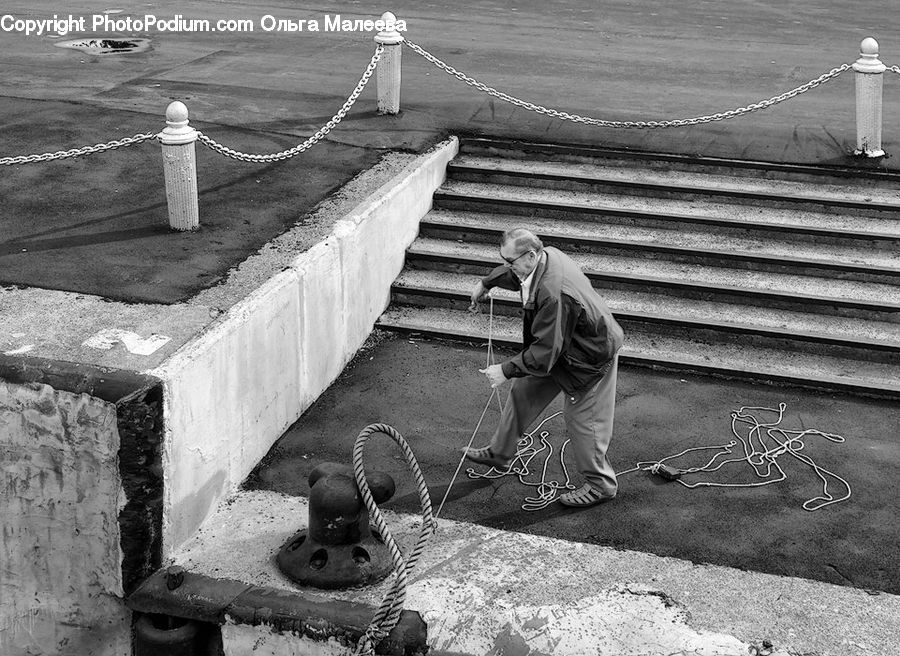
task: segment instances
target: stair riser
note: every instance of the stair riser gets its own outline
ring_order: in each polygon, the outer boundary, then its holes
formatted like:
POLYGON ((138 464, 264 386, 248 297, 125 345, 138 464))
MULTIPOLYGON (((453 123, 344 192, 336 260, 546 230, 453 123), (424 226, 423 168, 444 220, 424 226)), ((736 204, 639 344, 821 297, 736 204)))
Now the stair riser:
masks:
MULTIPOLYGON (((660 283, 634 282, 607 278, 588 273, 589 280, 602 296, 604 289, 665 294, 672 297, 695 300, 710 301, 797 311, 845 317, 900 323, 900 310, 870 308, 849 303, 834 303, 795 296, 777 296, 764 293, 754 294, 723 289, 694 287, 677 283, 667 284, 660 283)), ((439 271, 484 276, 491 270, 491 266, 472 262, 441 260, 410 253, 407 257, 407 266, 414 269, 439 271)))
POLYGON ((625 153, 573 146, 559 146, 539 144, 518 144, 514 147, 463 138, 460 142, 460 155, 496 157, 513 160, 564 162, 645 170, 677 171, 688 173, 723 175, 740 175, 748 178, 824 184, 857 184, 864 186, 878 180, 900 185, 900 175, 891 172, 875 170, 864 166, 857 170, 762 162, 750 162, 739 160, 723 160, 631 151, 625 153))
MULTIPOLYGON (((796 375, 775 375, 771 373, 737 372, 730 368, 717 366, 713 364, 703 365, 636 356, 628 353, 626 348, 620 357, 620 366, 638 366, 656 370, 688 373, 704 375, 725 380, 736 380, 756 382, 768 385, 786 385, 818 390, 834 391, 870 397, 900 400, 900 389, 871 386, 861 383, 821 380, 814 376, 800 373, 796 375)), ((430 331, 419 326, 411 327, 378 322, 379 328, 404 334, 409 332, 477 344, 484 344, 484 336, 460 333, 449 335, 441 331, 430 331)), ((493 341, 498 346, 517 347, 519 342, 498 338, 493 341)))
MULTIPOLYGON (((828 355, 845 359, 895 365, 900 365, 900 349, 873 348, 866 344, 838 343, 800 336, 763 334, 747 327, 737 330, 681 324, 677 322, 651 320, 615 315, 626 333, 639 332, 645 335, 657 335, 669 337, 681 337, 703 345, 715 346, 739 343, 744 346, 776 349, 813 355, 828 355)), ((394 288, 391 302, 396 306, 419 307, 439 307, 465 312, 470 302, 464 297, 452 297, 418 293, 413 290, 394 288)), ((493 312, 495 316, 521 317, 521 308, 512 303, 494 301, 493 312)))
POLYGON ((554 219, 562 221, 595 222, 599 225, 613 225, 649 228, 657 228, 688 232, 701 229, 717 235, 751 238, 764 238, 772 241, 830 246, 851 246, 855 248, 896 252, 900 249, 900 236, 882 235, 874 236, 856 233, 842 233, 777 225, 737 225, 731 222, 665 215, 652 215, 624 210, 606 211, 587 208, 559 208, 552 205, 506 200, 457 197, 437 191, 434 197, 434 208, 451 211, 505 214, 554 219))
POLYGON ((451 165, 448 169, 448 178, 453 180, 491 184, 523 186, 556 190, 613 194, 654 198, 737 204, 771 208, 834 213, 854 212, 858 215, 874 217, 900 216, 898 209, 879 209, 863 203, 832 201, 813 201, 726 190, 709 189, 696 191, 658 186, 641 185, 631 182, 617 182, 580 180, 562 177, 540 176, 483 170, 469 170, 451 165))
MULTIPOLYGON (((687 249, 670 249, 650 244, 604 244, 580 239, 575 237, 567 238, 541 236, 544 245, 557 247, 568 252, 590 253, 600 255, 633 257, 638 255, 648 260, 652 260, 793 275, 801 275, 873 283, 900 284, 900 270, 889 272, 849 267, 840 267, 827 262, 811 264, 781 260, 759 259, 737 253, 729 255, 691 251, 687 249)), ((491 230, 473 230, 462 227, 454 228, 429 224, 426 219, 420 225, 420 237, 497 245, 502 232, 491 230)))

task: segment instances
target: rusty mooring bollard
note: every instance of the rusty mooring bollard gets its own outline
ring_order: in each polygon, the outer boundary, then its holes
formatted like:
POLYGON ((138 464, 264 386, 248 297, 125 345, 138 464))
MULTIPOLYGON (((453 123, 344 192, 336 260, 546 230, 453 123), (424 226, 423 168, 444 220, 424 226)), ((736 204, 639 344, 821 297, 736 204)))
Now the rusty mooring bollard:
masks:
MULTIPOLYGON (((277 563, 283 573, 297 583, 324 589, 337 589, 374 583, 388 576, 393 566, 390 554, 382 537, 369 527, 369 517, 350 466, 329 462, 318 465, 307 478, 310 486, 308 528, 300 530, 282 546, 277 556, 277 563)), ((383 503, 395 493, 395 483, 389 475, 381 472, 373 472, 366 477, 375 503, 383 503)))

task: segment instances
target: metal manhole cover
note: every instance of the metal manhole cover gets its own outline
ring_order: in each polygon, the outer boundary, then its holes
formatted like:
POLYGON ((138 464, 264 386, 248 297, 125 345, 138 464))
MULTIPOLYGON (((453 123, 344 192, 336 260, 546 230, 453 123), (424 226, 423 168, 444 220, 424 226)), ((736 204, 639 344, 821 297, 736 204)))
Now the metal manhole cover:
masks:
POLYGON ((143 38, 92 38, 88 39, 75 39, 54 43, 59 47, 70 48, 82 51, 93 55, 116 54, 145 51, 149 48, 150 40, 143 38))

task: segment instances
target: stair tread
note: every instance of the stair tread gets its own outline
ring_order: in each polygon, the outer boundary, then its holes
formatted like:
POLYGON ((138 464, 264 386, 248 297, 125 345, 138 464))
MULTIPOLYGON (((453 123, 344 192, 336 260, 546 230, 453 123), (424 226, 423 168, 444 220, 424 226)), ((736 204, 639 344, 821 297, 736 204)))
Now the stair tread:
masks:
POLYGON ((654 168, 643 166, 627 166, 593 163, 560 162, 526 159, 508 159, 495 157, 464 154, 453 160, 456 165, 473 166, 489 171, 507 171, 540 175, 544 174, 562 176, 579 180, 607 180, 640 184, 685 187, 701 190, 708 188, 815 200, 821 199, 897 205, 900 209, 900 189, 860 180, 850 184, 778 180, 712 173, 706 173, 654 168))
MULTIPOLYGON (((671 362, 695 364, 704 367, 715 367, 735 372, 747 371, 775 377, 803 378, 813 384, 817 380, 839 381, 849 384, 862 384, 900 392, 900 367, 892 365, 821 355, 814 355, 783 349, 746 346, 738 342, 709 344, 665 334, 633 329, 627 332, 621 355, 657 360, 661 363, 671 362)), ((493 339, 517 342, 521 341, 521 319, 499 316, 491 318, 485 313, 473 314, 468 312, 443 308, 390 307, 377 322, 384 327, 392 326, 424 331, 437 331, 447 334, 481 336, 487 341, 490 329, 493 339)))
POLYGON ((688 231, 615 224, 607 224, 594 221, 564 220, 544 217, 526 217, 508 214, 458 211, 436 209, 429 212, 424 221, 454 227, 470 227, 504 230, 519 226, 528 228, 538 234, 578 238, 586 237, 642 243, 651 246, 677 247, 722 253, 736 253, 788 259, 798 259, 871 267, 900 273, 900 251, 834 244, 799 243, 785 239, 760 238, 726 235, 698 228, 688 231))
MULTIPOLYGON (((570 252, 570 256, 583 270, 625 276, 631 275, 641 279, 651 278, 760 291, 773 291, 794 296, 861 301, 888 307, 900 307, 900 285, 853 281, 827 278, 672 262, 643 257, 570 252)), ((420 237, 411 245, 410 252, 481 259, 500 264, 496 245, 469 243, 420 237)))
MULTIPOLYGON (((643 314, 648 316, 778 331, 794 334, 805 334, 889 345, 900 349, 900 324, 868 319, 823 315, 756 306, 746 306, 722 302, 685 299, 663 294, 639 291, 610 289, 599 292, 614 314, 643 314)), ((480 279, 478 275, 440 271, 403 269, 395 284, 413 292, 417 289, 431 289, 469 294, 480 279)), ((518 293, 496 288, 492 292, 493 298, 519 301, 518 293)))
POLYGON ((664 215, 679 215, 718 219, 725 217, 737 224, 783 225, 804 228, 826 229, 831 231, 893 236, 900 238, 900 222, 896 218, 861 216, 846 212, 841 213, 821 212, 806 209, 761 207, 750 204, 725 203, 707 199, 691 199, 661 198, 622 194, 552 189, 538 187, 462 181, 449 179, 437 191, 460 195, 479 200, 508 200, 540 203, 591 209, 629 210, 664 215))

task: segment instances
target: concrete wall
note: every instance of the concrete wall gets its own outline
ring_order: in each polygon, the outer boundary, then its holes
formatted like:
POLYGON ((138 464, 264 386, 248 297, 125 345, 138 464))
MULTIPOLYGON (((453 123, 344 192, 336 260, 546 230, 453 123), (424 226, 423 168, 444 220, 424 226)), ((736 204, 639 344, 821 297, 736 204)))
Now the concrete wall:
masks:
POLYGON ((433 191, 444 181, 447 162, 455 156, 458 144, 454 138, 428 152, 338 223, 330 236, 296 258, 290 266, 231 309, 203 334, 183 347, 160 367, 148 373, 164 380, 166 426, 164 448, 165 494, 163 518, 163 554, 168 554, 191 536, 224 496, 238 486, 276 440, 336 378, 367 337, 377 319, 389 303, 389 287, 402 268, 406 249, 417 235, 419 220, 430 209, 433 191))
POLYGON ((59 391, 42 384, 15 384, 0 380, 0 474, 2 481, 0 565, 0 653, 10 656, 25 654, 119 655, 130 653, 129 614, 122 603, 122 580, 118 514, 124 500, 118 469, 119 438, 115 405, 88 395, 59 391))

